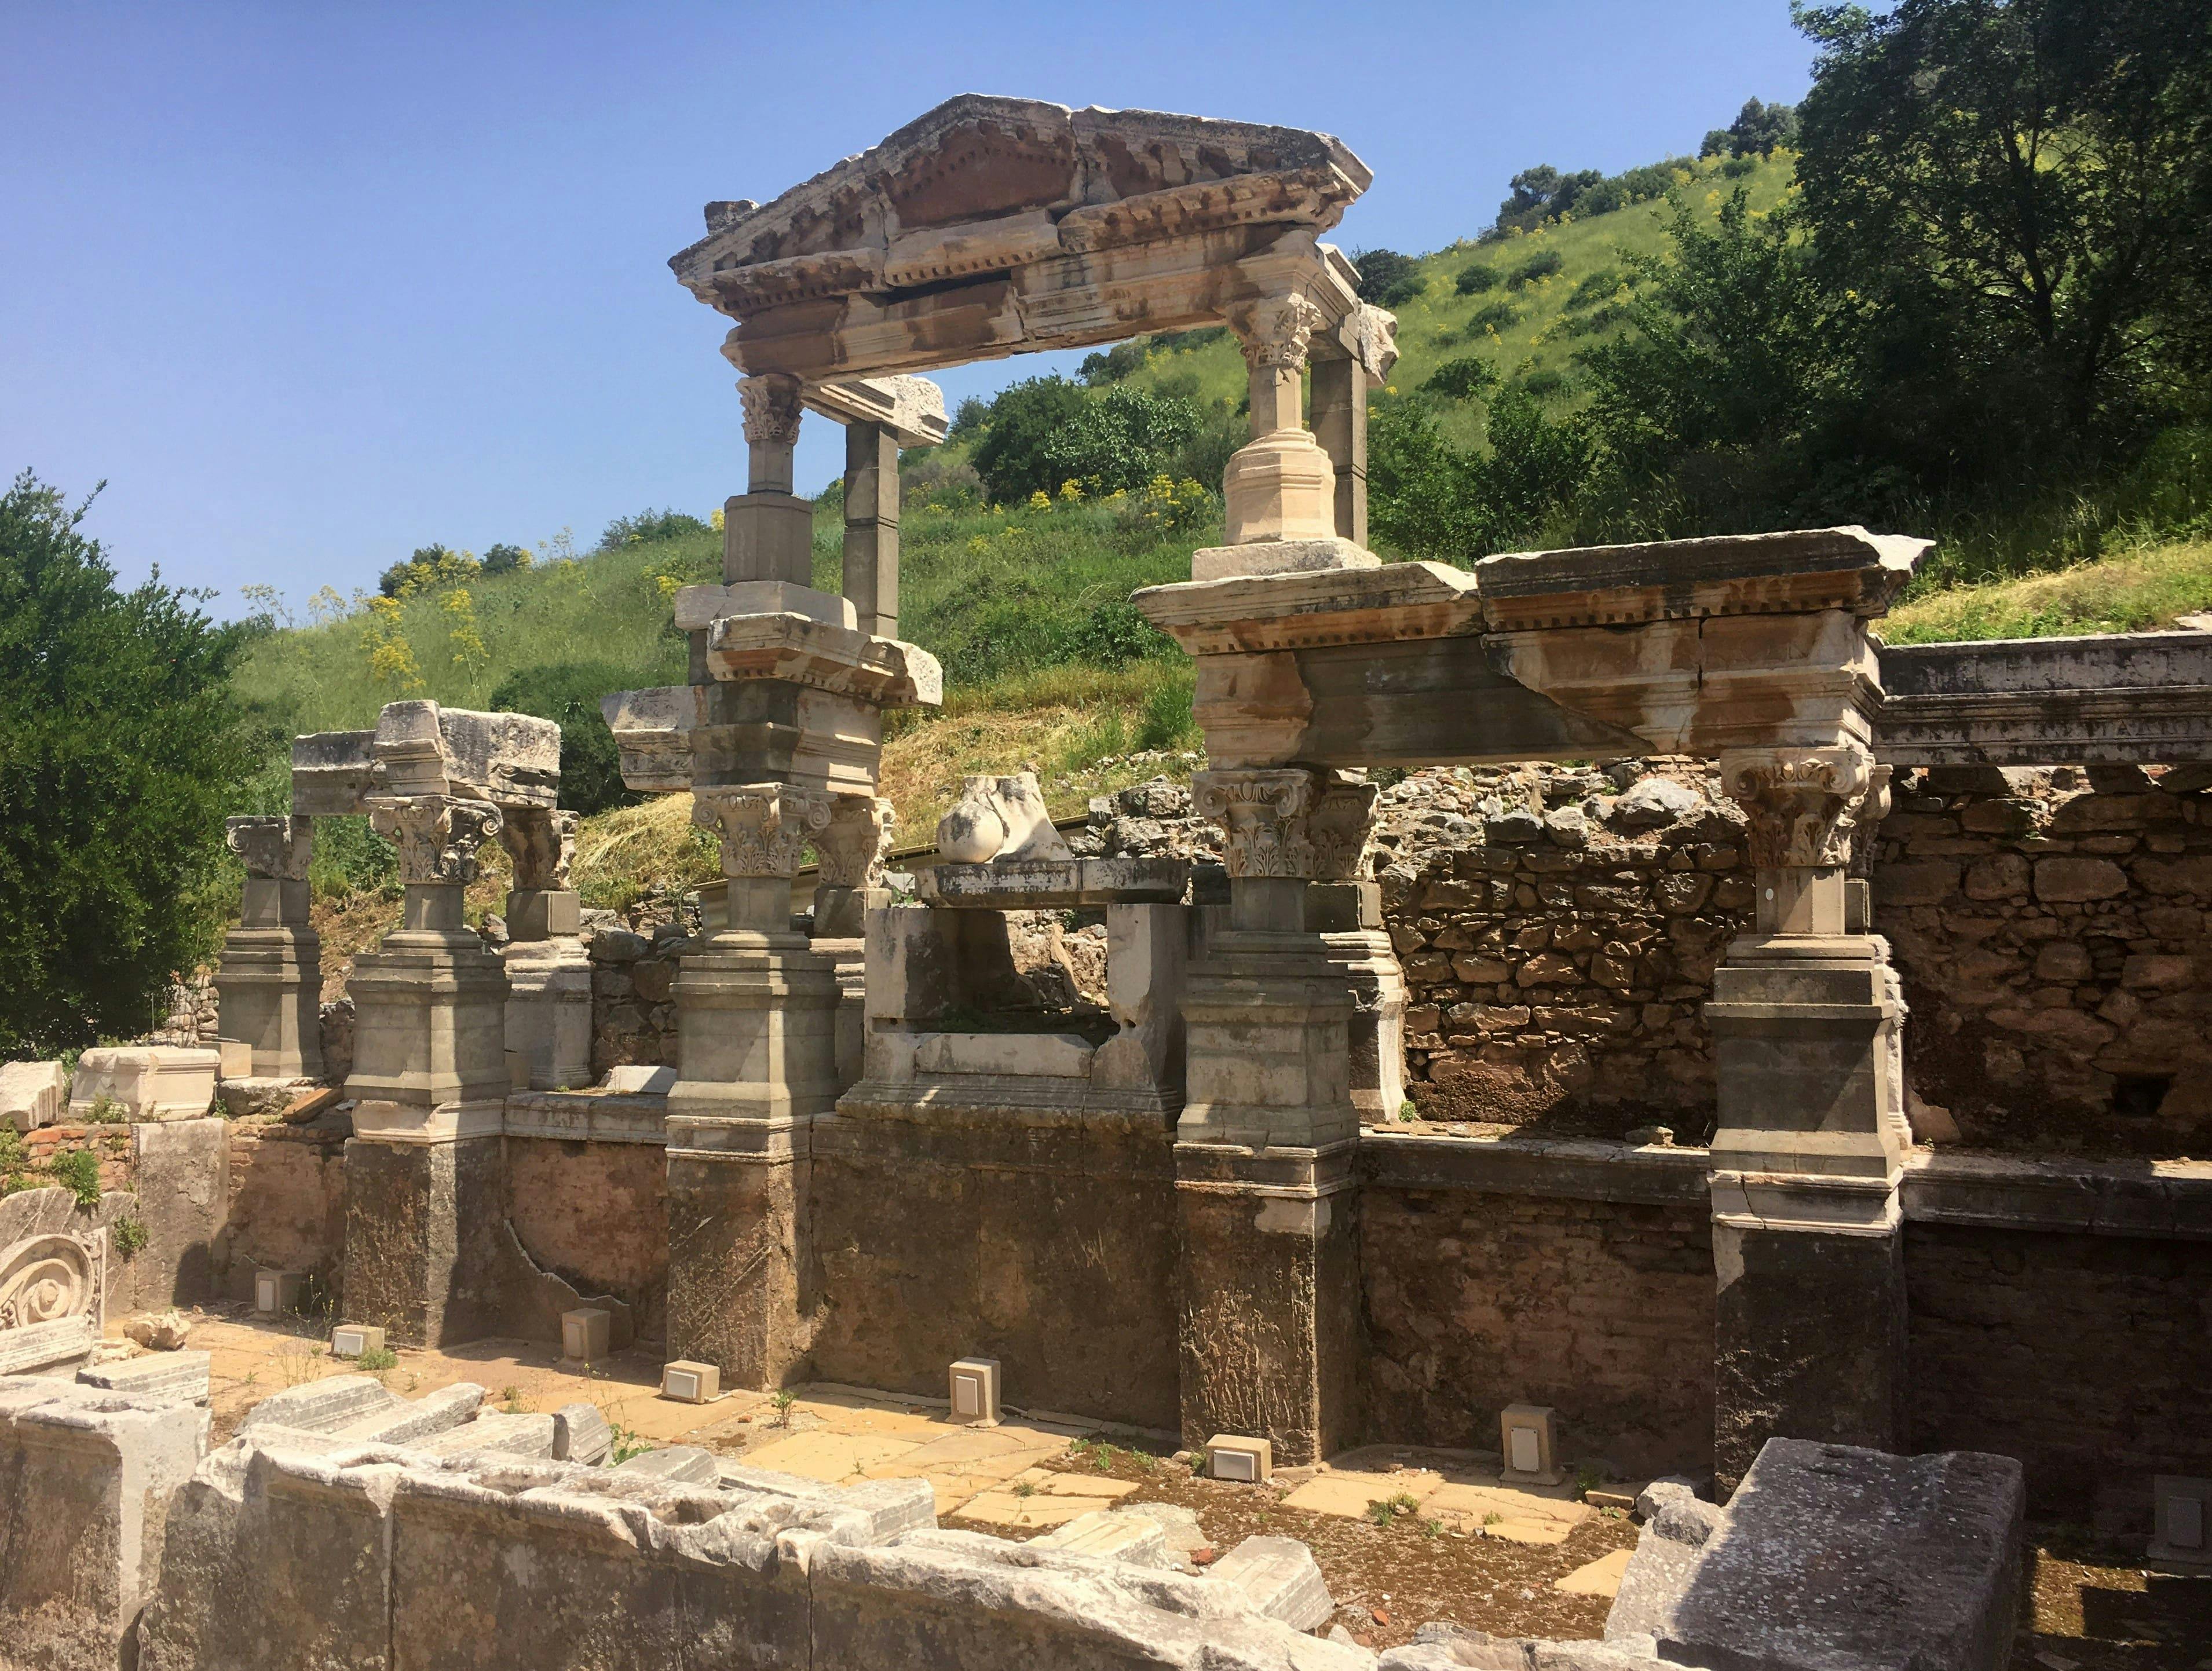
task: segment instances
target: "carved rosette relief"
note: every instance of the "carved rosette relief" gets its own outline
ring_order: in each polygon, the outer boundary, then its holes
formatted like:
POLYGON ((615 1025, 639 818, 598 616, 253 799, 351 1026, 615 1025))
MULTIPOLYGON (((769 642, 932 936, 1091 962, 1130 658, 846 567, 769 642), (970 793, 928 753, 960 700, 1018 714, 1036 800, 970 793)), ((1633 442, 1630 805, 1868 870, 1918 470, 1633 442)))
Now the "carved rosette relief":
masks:
POLYGON ((890 801, 869 796, 842 794, 836 796, 829 822, 811 837, 819 860, 819 878, 822 884, 860 889, 873 885, 881 872, 884 858, 890 848, 896 821, 890 801))
POLYGON ((509 811, 498 835, 514 862, 514 888, 528 890, 566 890, 569 885, 569 872, 574 854, 579 815, 573 811, 530 808, 509 811))
POLYGON ((465 884, 476 878, 477 848, 501 831, 505 819, 500 809, 491 802, 438 795, 370 799, 368 805, 373 829, 398 848, 401 880, 409 884, 465 884))
POLYGON ((782 374, 765 374, 744 378, 738 386, 744 409, 744 433, 748 443, 789 447, 796 444, 803 415, 800 382, 796 379, 782 374))
POLYGON ((714 834, 720 843, 722 871, 728 878, 791 878, 796 874, 808 845, 817 842, 831 821, 835 797, 827 792, 776 783, 698 787, 694 792, 693 823, 714 834))
POLYGON ((105 1231, 99 1231, 92 1241, 64 1233, 30 1237, 0 1251, 0 1329, 27 1328, 95 1314, 99 1309, 105 1231))
POLYGON ((1193 775, 1193 809, 1224 828, 1224 856, 1229 875, 1233 878, 1313 879, 1319 874, 1311 819, 1328 786, 1322 774, 1308 769, 1212 769, 1193 775))
POLYGON ((1239 310, 1231 315, 1231 325, 1239 340, 1247 365, 1251 370, 1272 369, 1303 371, 1306 365, 1312 332, 1327 321, 1319 307, 1302 295, 1271 299, 1239 310))
POLYGON ((312 819, 300 816, 234 817, 226 821, 225 841, 230 850, 240 859, 249 877, 261 879, 302 881, 307 878, 312 859, 312 819))
POLYGON ((1838 867, 1849 862, 1856 835, 1876 823, 1887 811, 1889 769, 1857 748, 1835 747, 1731 753, 1720 762, 1726 790, 1749 814, 1747 843, 1753 863, 1759 869, 1838 867))

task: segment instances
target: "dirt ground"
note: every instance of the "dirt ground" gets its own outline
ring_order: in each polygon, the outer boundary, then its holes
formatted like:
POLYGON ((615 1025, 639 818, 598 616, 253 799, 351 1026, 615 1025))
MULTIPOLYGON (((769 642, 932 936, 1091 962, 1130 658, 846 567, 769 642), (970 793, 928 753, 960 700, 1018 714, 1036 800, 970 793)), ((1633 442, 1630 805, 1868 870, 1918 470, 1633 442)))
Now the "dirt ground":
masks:
POLYGON ((2212 1671, 2212 1571, 2147 1565, 2130 1560, 2127 1548, 2073 1528, 2031 1527, 2033 1552, 2026 1577, 2033 1607, 2023 1607, 2023 1624, 2033 1623, 2016 1643, 2012 1671, 2212 1671))

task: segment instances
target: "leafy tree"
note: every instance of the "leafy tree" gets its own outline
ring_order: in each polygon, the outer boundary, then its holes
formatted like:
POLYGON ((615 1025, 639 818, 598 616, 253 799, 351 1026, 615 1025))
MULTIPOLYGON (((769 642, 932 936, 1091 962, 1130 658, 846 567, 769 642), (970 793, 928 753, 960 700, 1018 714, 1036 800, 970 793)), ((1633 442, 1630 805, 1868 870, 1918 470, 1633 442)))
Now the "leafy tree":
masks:
POLYGON ((643 797, 629 790, 621 780, 618 748, 599 707, 603 696, 643 684, 634 671, 600 660, 543 665, 519 671, 501 682, 490 698, 493 710, 519 712, 556 721, 562 726, 560 805, 586 815, 634 803, 643 797))
POLYGON ((1725 132, 1729 154, 1734 157, 1771 155, 1776 149, 1794 143, 1799 129, 1794 107, 1780 104, 1765 104, 1755 97, 1747 100, 1725 132))
POLYGON ((416 549, 406 562, 390 566, 380 578, 380 592, 386 598, 403 599, 416 593, 465 583, 484 571, 484 565, 470 554, 434 544, 416 549))
POLYGON ((1018 502, 1037 491, 1054 493, 1066 476, 1054 476, 1053 464, 1046 459, 1046 446, 1062 427, 1076 421, 1091 399, 1083 387, 1055 374, 1026 380, 1009 386, 992 400, 971 459, 993 501, 1002 504, 1018 502))
POLYGON ((1359 276, 1356 291, 1362 301, 1386 307, 1399 306, 1419 295, 1421 288, 1418 258, 1387 248, 1354 253, 1352 258, 1359 276))
POLYGON ((530 567, 533 561, 533 555, 529 550, 500 543, 487 549, 481 560, 483 573, 488 575, 499 575, 530 567))
POLYGON ((2168 0, 1906 0, 1887 12, 1800 2, 1795 16, 1821 47, 1814 88, 1800 108, 1803 209, 1830 289, 1859 296, 1876 319, 1878 351, 1941 436, 1972 434, 1972 413, 2048 414, 2055 441, 2075 445, 2129 434, 2177 374, 2200 378, 2212 355, 2212 33, 2200 8, 2168 0))
POLYGON ((188 969, 211 951, 223 903, 215 896, 225 872, 222 821, 255 765, 259 744, 231 693, 230 672, 258 628, 212 623, 195 605, 204 595, 164 586, 157 575, 124 592, 100 546, 77 532, 84 512, 25 471, 0 498, 0 1055, 53 1052, 146 1029, 151 1001, 175 971, 188 969))
POLYGON ((1073 417, 1047 437, 1041 455, 1047 471, 1046 492, 1072 479, 1093 496, 1118 491, 1133 492, 1170 465, 1200 429, 1200 412, 1190 400, 1127 385, 1115 385, 1100 396, 1086 400, 1073 417))

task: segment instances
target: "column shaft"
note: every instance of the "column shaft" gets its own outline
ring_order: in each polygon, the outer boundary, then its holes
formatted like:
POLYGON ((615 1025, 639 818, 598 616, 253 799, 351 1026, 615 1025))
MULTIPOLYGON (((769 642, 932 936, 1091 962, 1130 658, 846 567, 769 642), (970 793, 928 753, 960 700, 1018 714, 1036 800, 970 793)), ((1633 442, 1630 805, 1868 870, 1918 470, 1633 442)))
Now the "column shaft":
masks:
POLYGON ((1334 471, 1334 518, 1336 535, 1364 547, 1367 538, 1367 380, 1363 368, 1349 357, 1314 360, 1310 371, 1312 389, 1311 422, 1316 440, 1329 458, 1334 471))
POLYGON ((900 492, 897 439, 885 425, 857 421, 847 426, 844 495, 843 593, 854 605, 860 630, 885 639, 897 636, 900 492))

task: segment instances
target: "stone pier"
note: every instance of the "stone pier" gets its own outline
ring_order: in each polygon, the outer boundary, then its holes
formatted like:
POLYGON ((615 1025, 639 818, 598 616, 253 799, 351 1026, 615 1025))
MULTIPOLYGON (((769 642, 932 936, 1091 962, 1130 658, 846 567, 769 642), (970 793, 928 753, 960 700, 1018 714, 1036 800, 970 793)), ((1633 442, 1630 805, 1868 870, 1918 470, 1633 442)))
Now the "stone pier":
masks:
POLYGON ((1754 931, 1731 945, 1705 1014, 1715 1038, 1719 1122, 1712 1144, 1714 1246, 1717 1277, 1716 1471, 1724 1486, 1739 1480, 1770 1437, 1810 1437, 1893 1450, 1905 1448, 1905 1300, 1899 1181, 1911 1135, 1904 1122, 1895 1054, 1903 1016, 1886 942, 1848 919, 1846 869, 1855 832, 1877 825, 1887 811, 1888 772, 1861 743, 1826 748, 1737 751, 1721 757, 1723 781, 1749 814, 1748 846, 1757 874, 1754 931))
POLYGON ((507 1049, 522 1055, 529 1090, 564 1090, 589 1084, 592 1031, 591 967, 580 935, 580 897, 568 884, 578 821, 575 812, 530 807, 507 812, 498 833, 514 863, 514 882, 505 913, 511 940, 502 955, 510 992, 506 1017, 507 1049))
POLYGON ((225 839, 246 867, 240 921, 226 937, 216 977, 222 1035, 252 1047, 253 1076, 279 1079, 320 1077, 322 1067, 319 1021, 320 993, 319 938, 309 924, 312 822, 302 817, 250 817, 228 819, 225 839))

